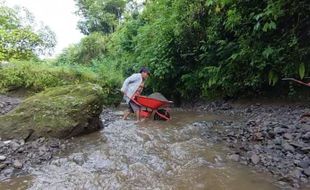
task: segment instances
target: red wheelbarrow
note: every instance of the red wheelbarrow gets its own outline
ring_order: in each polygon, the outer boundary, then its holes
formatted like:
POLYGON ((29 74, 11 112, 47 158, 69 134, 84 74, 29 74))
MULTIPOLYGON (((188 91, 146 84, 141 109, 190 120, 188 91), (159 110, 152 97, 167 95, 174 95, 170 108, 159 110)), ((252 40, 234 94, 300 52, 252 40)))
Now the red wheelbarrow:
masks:
POLYGON ((161 100, 145 96, 136 96, 132 101, 136 103, 137 105, 141 106, 141 108, 139 112, 140 113, 140 117, 145 118, 150 118, 153 112, 155 112, 154 115, 154 120, 162 120, 164 121, 171 120, 170 113, 168 112, 169 104, 170 106, 173 102, 171 101, 161 100))

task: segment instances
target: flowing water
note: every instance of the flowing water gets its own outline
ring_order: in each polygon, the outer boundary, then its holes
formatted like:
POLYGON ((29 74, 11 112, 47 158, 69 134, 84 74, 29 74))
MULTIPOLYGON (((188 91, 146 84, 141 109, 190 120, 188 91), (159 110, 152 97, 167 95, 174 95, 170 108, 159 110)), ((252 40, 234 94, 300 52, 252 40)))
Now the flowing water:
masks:
POLYGON ((215 142, 215 138, 207 132, 216 128, 212 121, 225 118, 213 115, 208 115, 191 112, 178 112, 173 114, 173 120, 169 122, 162 122, 148 121, 136 124, 132 121, 117 120, 104 129, 98 132, 73 139, 74 148, 73 148, 44 166, 33 168, 30 175, 12 179, 0 183, 0 189, 100 189, 181 189, 240 190, 264 190, 279 189, 274 183, 274 179, 267 174, 258 173, 247 167, 228 161, 225 157, 227 151, 224 146, 215 142), (205 120, 203 124, 194 121, 205 120))

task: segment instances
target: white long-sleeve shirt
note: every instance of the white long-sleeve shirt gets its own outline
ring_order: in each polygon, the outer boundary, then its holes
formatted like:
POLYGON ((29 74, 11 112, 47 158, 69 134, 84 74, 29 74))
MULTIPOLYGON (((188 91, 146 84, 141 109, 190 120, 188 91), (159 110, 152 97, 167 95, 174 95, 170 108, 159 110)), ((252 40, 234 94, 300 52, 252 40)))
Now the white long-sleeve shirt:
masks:
POLYGON ((122 86, 121 91, 125 93, 124 98, 126 102, 127 103, 128 103, 135 93, 139 87, 140 85, 143 81, 142 74, 140 73, 136 73, 132 75, 125 80, 122 86))

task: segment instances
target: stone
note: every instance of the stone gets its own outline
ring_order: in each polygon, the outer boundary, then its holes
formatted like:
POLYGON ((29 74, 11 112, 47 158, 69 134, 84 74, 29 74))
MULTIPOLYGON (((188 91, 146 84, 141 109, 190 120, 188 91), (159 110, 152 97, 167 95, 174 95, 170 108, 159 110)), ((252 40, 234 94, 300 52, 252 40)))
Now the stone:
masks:
POLYGON ((6 156, 0 155, 0 161, 2 161, 6 160, 6 156))
POLYGON ((287 151, 294 152, 295 150, 295 148, 289 144, 288 143, 284 143, 282 146, 285 151, 287 151))
POLYGON ((235 161, 235 162, 239 162, 240 158, 241 157, 237 154, 233 154, 233 155, 228 156, 229 159, 235 161))
POLYGON ((104 104, 108 104, 108 99, 107 95, 101 86, 89 83, 75 85, 61 86, 48 89, 26 99, 17 107, 12 111, 5 115, 0 116, 0 137, 3 139, 23 139, 27 141, 36 139, 40 137, 45 137, 68 138, 100 129, 100 115, 104 104))
POLYGON ((309 153, 310 151, 310 146, 305 146, 307 147, 303 147, 301 150, 305 153, 309 153))
POLYGON ((302 174, 301 170, 297 169, 293 170, 290 174, 290 176, 291 176, 298 179, 302 176, 302 174))
POLYGON ((306 140, 309 140, 310 138, 310 131, 306 133, 307 134, 302 135, 302 138, 306 140))
POLYGON ((305 169, 309 167, 310 165, 310 161, 308 160, 302 160, 298 162, 297 165, 302 168, 305 169))
POLYGON ((84 153, 76 153, 72 155, 71 154, 70 159, 72 159, 76 164, 81 165, 85 162, 85 158, 83 154, 84 153))
POLYGON ((294 139, 293 138, 292 134, 288 133, 286 133, 283 135, 284 139, 290 140, 294 139))
POLYGON ((308 167, 308 168, 303 171, 303 172, 306 176, 310 177, 310 167, 308 167))
POLYGON ((6 167, 6 164, 0 164, 0 171, 6 167))
POLYGON ((13 163, 13 166, 18 169, 20 169, 24 166, 23 165, 19 160, 15 160, 13 163))
POLYGON ((300 148, 300 149, 304 147, 304 145, 300 143, 296 142, 290 142, 289 144, 295 147, 296 148, 300 148))
POLYGON ((278 137, 273 140, 273 141, 275 145, 281 145, 282 143, 282 139, 278 137))
POLYGON ((274 133, 277 134, 282 134, 286 132, 286 129, 285 129, 281 127, 275 127, 274 129, 274 133))
POLYGON ((254 153, 251 157, 251 159, 252 163, 256 165, 258 162, 259 164, 260 159, 259 156, 258 156, 255 154, 254 153))

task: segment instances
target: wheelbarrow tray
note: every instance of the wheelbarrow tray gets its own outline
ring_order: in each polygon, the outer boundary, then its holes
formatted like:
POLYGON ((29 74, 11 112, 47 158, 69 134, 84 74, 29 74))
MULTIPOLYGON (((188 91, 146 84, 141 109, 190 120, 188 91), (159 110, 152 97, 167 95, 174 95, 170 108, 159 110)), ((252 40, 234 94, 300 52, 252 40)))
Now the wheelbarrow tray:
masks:
POLYGON ((153 110, 157 110, 159 108, 168 104, 174 103, 171 101, 164 101, 148 97, 144 96, 136 96, 136 99, 135 99, 137 103, 147 108, 149 108, 153 110))

